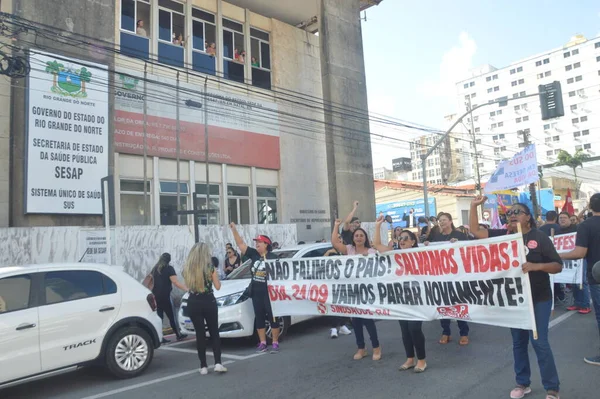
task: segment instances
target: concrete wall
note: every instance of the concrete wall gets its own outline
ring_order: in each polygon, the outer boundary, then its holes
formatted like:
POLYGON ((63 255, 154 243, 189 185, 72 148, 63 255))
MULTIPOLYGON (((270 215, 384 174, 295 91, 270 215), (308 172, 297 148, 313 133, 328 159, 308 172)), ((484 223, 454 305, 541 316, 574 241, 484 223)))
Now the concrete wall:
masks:
POLYGON ((299 237, 304 240, 315 240, 329 237, 331 230, 330 224, 329 195, 325 141, 325 132, 323 114, 318 102, 309 96, 322 98, 319 50, 319 37, 278 21, 272 19, 272 55, 274 67, 273 85, 305 94, 306 100, 288 98, 296 102, 300 101, 310 103, 311 107, 300 106, 288 101, 279 101, 280 110, 286 114, 299 116, 307 119, 301 120, 283 116, 280 142, 282 165, 280 172, 280 182, 283 223, 297 223, 299 237))
MULTIPOLYGON (((89 37, 92 43, 97 39, 114 43, 114 14, 115 0, 81 0, 77 1, 51 0, 13 0, 13 13, 20 17, 53 27, 89 37), (99 23, 89 23, 93 20, 99 23)), ((24 215, 25 157, 27 144, 25 123, 27 118, 26 103, 26 79, 16 79, 12 81, 14 86, 12 93, 12 123, 10 127, 12 137, 11 158, 10 193, 9 199, 11 206, 11 226, 46 226, 101 225, 102 219, 98 216, 50 215, 24 215)), ((112 53, 101 51, 96 47, 66 45, 48 32, 36 34, 33 30, 20 35, 17 44, 61 55, 104 64, 112 64, 112 53)), ((113 163, 112 151, 109 151, 109 173, 112 173, 113 163)), ((4 120, 0 119, 0 133, 4 128, 4 120)), ((1 198, 5 191, 0 189, 0 213, 2 203, 1 198)), ((111 108, 109 103, 109 120, 113 120, 111 108)), ((109 143, 109 149, 113 146, 109 143)))
POLYGON ((357 110, 368 113, 366 82, 361 27, 360 23, 359 0, 322 0, 319 18, 319 33, 321 56, 321 70, 326 127, 327 155, 331 214, 340 216, 351 209, 353 200, 359 200, 366 212, 360 216, 366 221, 375 219, 375 202, 373 186, 373 170, 368 119, 363 115, 357 115, 357 110))
MULTIPOLYGON (((194 244, 194 230, 187 226, 126 226, 113 228, 111 232, 111 264, 123 266, 126 272, 136 279, 141 281, 148 272, 155 264, 159 256, 165 252, 171 253, 173 265, 179 273, 190 249, 194 244)), ((0 267, 16 265, 67 262, 78 262, 86 251, 79 235, 89 231, 105 232, 102 228, 93 229, 77 227, 34 227, 32 228, 10 228, 0 229, 0 267)), ((259 234, 265 234, 285 247, 297 244, 296 225, 238 226, 239 232, 247 243, 252 243, 252 239, 259 234)), ((200 231, 200 241, 209 243, 213 250, 213 255, 219 258, 221 266, 223 265, 226 242, 234 243, 233 236, 229 228, 224 226, 201 226, 200 231)))

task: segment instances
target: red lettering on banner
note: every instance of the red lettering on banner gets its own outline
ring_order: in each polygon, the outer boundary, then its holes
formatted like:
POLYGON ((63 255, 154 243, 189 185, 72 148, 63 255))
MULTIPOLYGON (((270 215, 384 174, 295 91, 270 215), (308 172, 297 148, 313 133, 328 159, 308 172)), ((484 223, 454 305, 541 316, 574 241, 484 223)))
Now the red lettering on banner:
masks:
POLYGON ((575 247, 576 238, 576 234, 570 234, 566 235, 559 235, 554 237, 554 245, 557 251, 569 251, 574 249, 575 247))
MULTIPOLYGON (((500 271, 509 269, 511 264, 511 257, 509 253, 509 244, 505 242, 498 244, 491 244, 488 246, 480 245, 473 247, 467 247, 459 248, 464 269, 466 273, 482 273, 500 271)), ((514 249, 513 254, 514 258, 517 258, 518 251, 514 248, 517 248, 517 242, 514 240, 513 245, 514 249)), ((521 266, 518 261, 513 259, 513 267, 517 262, 517 266, 521 266)))
POLYGON ((458 274, 458 264, 454 258, 454 248, 446 250, 431 250, 409 253, 395 254, 394 259, 398 267, 395 272, 396 276, 413 275, 428 275, 435 276, 453 274, 458 274))
POLYGON ((459 305, 442 307, 438 307, 437 310, 440 315, 446 317, 458 319, 469 320, 471 319, 469 313, 468 305, 459 305))

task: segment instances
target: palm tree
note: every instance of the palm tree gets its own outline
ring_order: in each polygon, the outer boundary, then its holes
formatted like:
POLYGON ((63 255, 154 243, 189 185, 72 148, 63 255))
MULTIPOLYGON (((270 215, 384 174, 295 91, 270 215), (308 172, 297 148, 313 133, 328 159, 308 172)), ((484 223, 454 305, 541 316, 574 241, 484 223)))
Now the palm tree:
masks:
POLYGON ((564 150, 560 150, 557 159, 555 166, 566 166, 570 167, 573 171, 575 179, 576 195, 578 195, 579 188, 580 184, 578 180, 576 171, 577 167, 583 167, 583 162, 590 157, 589 154, 585 153, 582 149, 578 149, 573 155, 564 150))
POLYGON ((57 76, 58 74, 64 66, 64 65, 56 61, 52 61, 54 62, 47 62, 47 65, 45 70, 48 74, 49 73, 53 74, 53 86, 56 86, 57 76))
POLYGON ((82 83, 82 92, 85 93, 85 84, 86 82, 90 82, 90 79, 92 75, 87 69, 86 67, 83 67, 81 70, 79 75, 82 83))

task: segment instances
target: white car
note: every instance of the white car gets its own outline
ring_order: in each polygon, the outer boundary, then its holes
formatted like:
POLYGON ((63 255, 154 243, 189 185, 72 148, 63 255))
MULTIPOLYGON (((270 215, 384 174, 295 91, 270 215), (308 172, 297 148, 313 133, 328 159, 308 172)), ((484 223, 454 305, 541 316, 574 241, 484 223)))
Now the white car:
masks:
POLYGON ((162 339, 162 321, 156 313, 156 303, 151 292, 118 267, 99 264, 58 264, 0 267, 0 388, 72 370, 88 364, 102 363, 118 378, 136 377, 150 365, 155 349, 159 347, 162 339))
MULTIPOLYGON (((240 338, 253 336, 255 332, 254 325, 254 309, 251 301, 241 295, 249 285, 251 275, 250 268, 251 262, 247 261, 231 273, 222 283, 221 289, 214 292, 219 310, 219 330, 221 338, 240 338)), ((319 243, 315 244, 304 244, 272 251, 280 258, 304 258, 321 257, 333 246, 329 243, 319 243)), ((185 293, 182 298, 181 306, 178 313, 179 326, 183 334, 195 334, 194 327, 187 312, 187 303, 188 293, 185 293)), ((281 327, 280 336, 284 336, 291 325, 310 319, 316 316, 285 316, 277 318, 281 327)), ((265 319, 267 335, 271 337, 270 325, 265 319)))

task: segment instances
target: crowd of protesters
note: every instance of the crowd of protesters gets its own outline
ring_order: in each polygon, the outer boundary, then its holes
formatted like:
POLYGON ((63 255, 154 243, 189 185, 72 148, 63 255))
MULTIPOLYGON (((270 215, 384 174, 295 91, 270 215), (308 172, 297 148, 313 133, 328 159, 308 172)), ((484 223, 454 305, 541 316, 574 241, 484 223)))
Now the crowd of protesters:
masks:
MULTIPOLYGON (((538 339, 533 339, 532 331, 511 328, 516 386, 510 392, 510 398, 519 399, 531 392, 531 367, 528 354, 528 347, 530 342, 535 353, 547 399, 558 399, 560 382, 548 336, 549 325, 553 303, 550 275, 562 272, 562 259, 584 259, 584 284, 571 286, 575 303, 566 310, 587 314, 591 312, 590 301, 591 296, 600 332, 600 281, 594 279, 592 268, 600 259, 600 194, 595 194, 586 208, 578 215, 548 211, 544 223, 535 220, 529 207, 522 203, 515 203, 503 213, 503 228, 491 229, 489 223, 478 219, 478 207, 485 203, 486 197, 476 197, 471 204, 468 225, 456 227, 451 214, 444 212, 428 219, 416 218, 412 210, 404 220, 409 228, 397 227, 393 229, 390 240, 382 243, 381 226, 385 220, 382 214, 377 220, 372 241, 356 215, 359 205, 357 200, 345 220, 335 220, 331 238, 332 249, 326 252, 324 256, 363 255, 406 250, 436 242, 453 242, 493 237, 520 232, 527 247, 526 261, 522 266, 523 272, 529 274, 538 339), (558 255, 550 237, 577 232, 575 250, 558 255)), ((213 290, 221 288, 218 273, 219 261, 210 255, 206 244, 198 244, 191 251, 184 269, 184 285, 178 282, 174 270, 169 264, 170 256, 163 254, 154 269, 155 293, 160 302, 159 308, 167 314, 178 339, 182 339, 172 319, 171 305, 167 298, 173 284, 190 293, 189 305, 192 322, 196 331, 204 331, 205 325, 211 333, 216 372, 228 371, 220 364, 220 346, 218 334, 218 316, 213 290)), ((271 307, 267 287, 268 275, 265 260, 278 258, 272 251, 278 245, 263 234, 254 239, 255 248, 248 246, 237 232, 236 226, 232 223, 230 227, 239 252, 228 242, 223 268, 227 276, 244 262, 250 260, 251 277, 249 286, 244 293, 252 302, 256 321, 269 320, 272 333, 271 353, 279 353, 279 326, 271 307)), ((335 317, 332 322, 331 338, 351 334, 353 328, 357 349, 353 359, 360 360, 368 356, 363 328, 368 332, 372 349, 372 360, 377 361, 383 357, 376 324, 373 319, 335 317)), ((399 322, 407 360, 399 366, 400 372, 412 369, 419 374, 427 369, 425 339, 421 321, 401 320, 399 322)), ((255 326, 259 341, 257 352, 268 352, 265 324, 259 321, 255 326)), ((443 345, 449 344, 452 336, 450 319, 441 321, 441 337, 438 342, 443 345)), ((459 345, 469 345, 469 324, 458 320, 459 345)), ((197 340, 202 375, 207 373, 205 340, 197 340)), ((589 364, 600 365, 600 355, 583 359, 589 364)), ((564 286, 554 290, 556 295, 564 294, 564 286)))

